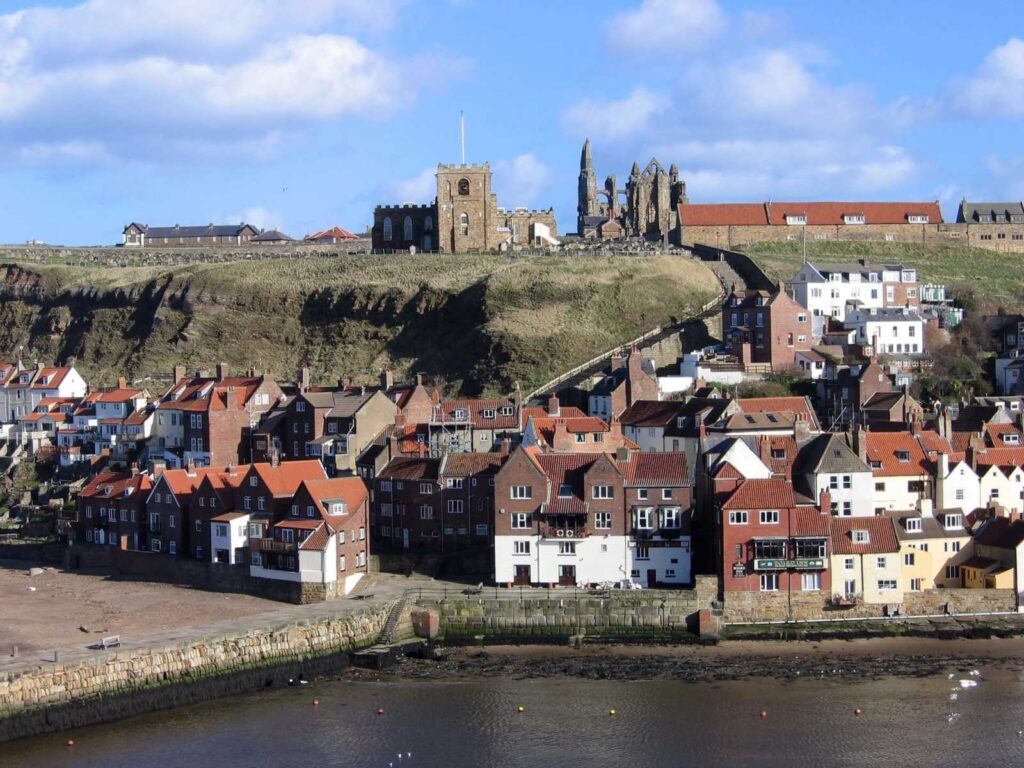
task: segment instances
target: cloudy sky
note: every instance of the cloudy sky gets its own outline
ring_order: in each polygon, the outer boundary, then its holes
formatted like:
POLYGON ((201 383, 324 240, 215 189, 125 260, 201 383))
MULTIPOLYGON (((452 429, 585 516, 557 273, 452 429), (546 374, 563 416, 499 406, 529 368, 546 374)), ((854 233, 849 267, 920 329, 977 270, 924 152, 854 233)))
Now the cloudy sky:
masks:
POLYGON ((599 177, 615 172, 622 181, 634 159, 679 164, 693 201, 812 199, 939 199, 950 219, 960 198, 1021 199, 1024 193, 1024 5, 1018 0, 988 0, 982 13, 952 1, 688 0, 264 0, 89 0, 77 3, 0 1, 0 243, 37 239, 70 244, 115 243, 128 221, 162 224, 248 221, 299 236, 337 224, 358 231, 370 223, 375 202, 429 201, 435 164, 459 160, 459 110, 466 112, 468 160, 492 163, 501 205, 555 206, 562 230, 574 228, 576 178, 581 140, 591 137, 599 177))

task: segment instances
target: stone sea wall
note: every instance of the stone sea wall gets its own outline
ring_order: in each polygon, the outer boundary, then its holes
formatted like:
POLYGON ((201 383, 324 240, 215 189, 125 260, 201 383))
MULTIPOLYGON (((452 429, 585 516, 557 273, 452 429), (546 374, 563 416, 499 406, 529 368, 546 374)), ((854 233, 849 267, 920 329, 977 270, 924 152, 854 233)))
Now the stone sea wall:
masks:
POLYGON ((66 729, 286 683, 289 678, 327 673, 346 666, 348 652, 372 645, 380 635, 393 602, 364 611, 311 621, 203 639, 166 647, 99 652, 87 661, 45 664, 15 672, 0 672, 0 741, 66 729))

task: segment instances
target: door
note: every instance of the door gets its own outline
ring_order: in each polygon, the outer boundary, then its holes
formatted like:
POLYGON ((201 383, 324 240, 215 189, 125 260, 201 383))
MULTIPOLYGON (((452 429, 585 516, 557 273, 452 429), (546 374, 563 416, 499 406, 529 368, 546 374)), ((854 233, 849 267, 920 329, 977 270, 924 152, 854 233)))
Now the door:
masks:
POLYGON ((530 565, 514 565, 514 584, 518 586, 527 586, 531 584, 530 565))
POLYGON ((559 585, 564 586, 576 586, 576 566, 572 565, 559 565, 559 585))
POLYGON ((408 550, 409 546, 409 529, 404 527, 403 532, 403 548, 408 550))
POLYGON ((657 573, 656 569, 647 569, 647 587, 652 588, 656 587, 657 583, 657 573))

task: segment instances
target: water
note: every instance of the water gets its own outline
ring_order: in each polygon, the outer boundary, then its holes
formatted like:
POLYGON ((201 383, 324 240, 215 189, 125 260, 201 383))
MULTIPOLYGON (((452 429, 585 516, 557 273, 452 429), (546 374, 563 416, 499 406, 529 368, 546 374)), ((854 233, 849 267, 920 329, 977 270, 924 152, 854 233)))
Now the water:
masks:
POLYGON ((680 768, 686 766, 952 766, 961 767, 1024 764, 1024 678, 1014 673, 982 668, 977 687, 961 689, 958 681, 967 675, 857 682, 805 679, 783 682, 762 679, 728 683, 623 682, 552 679, 522 681, 491 679, 462 682, 325 682, 210 703, 77 731, 0 746, 0 766, 24 768, 47 766, 161 768, 168 766, 310 768, 322 766, 428 768, 497 767, 560 768, 680 768))

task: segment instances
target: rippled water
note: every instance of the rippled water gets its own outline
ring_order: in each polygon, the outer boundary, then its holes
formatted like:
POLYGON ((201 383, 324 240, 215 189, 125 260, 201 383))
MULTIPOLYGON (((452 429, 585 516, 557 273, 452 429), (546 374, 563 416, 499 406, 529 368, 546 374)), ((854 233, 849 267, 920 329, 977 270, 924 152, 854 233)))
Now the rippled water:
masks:
POLYGON ((326 682, 211 703, 93 728, 0 746, 0 766, 31 768, 46 766, 161 768, 168 766, 309 768, 318 766, 427 768, 485 766, 544 768, 603 767, 650 768, 692 766, 983 766, 1024 764, 1024 682, 1015 674, 982 669, 976 687, 951 691, 965 675, 858 682, 814 680, 707 683, 585 681, 570 679, 374 683, 326 682))

